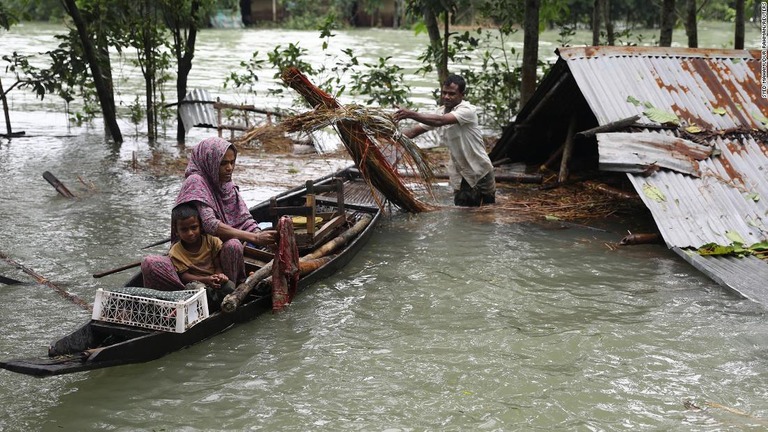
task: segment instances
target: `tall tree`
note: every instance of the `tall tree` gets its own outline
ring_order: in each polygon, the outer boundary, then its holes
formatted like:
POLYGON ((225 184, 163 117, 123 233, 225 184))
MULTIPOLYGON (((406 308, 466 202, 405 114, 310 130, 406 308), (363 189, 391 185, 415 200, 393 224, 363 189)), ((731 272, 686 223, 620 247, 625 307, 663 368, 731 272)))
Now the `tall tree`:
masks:
POLYGON ((57 92, 68 102, 66 92, 63 88, 61 76, 49 69, 40 68, 33 65, 29 60, 31 56, 21 55, 15 52, 11 55, 5 55, 1 58, 9 63, 6 67, 6 71, 11 72, 15 77, 16 81, 5 90, 0 80, 0 100, 2 100, 3 109, 6 125, 6 129, 9 136, 13 135, 7 99, 7 94, 15 88, 25 88, 32 89, 41 100, 48 94, 57 92))
POLYGON ((659 45, 663 47, 669 47, 672 43, 673 29, 676 21, 675 0, 663 0, 661 11, 659 45))
POLYGON ((437 70, 439 83, 444 82, 448 75, 448 52, 447 48, 449 35, 447 21, 446 22, 446 28, 445 41, 441 35, 438 19, 441 13, 447 18, 449 10, 443 7, 443 4, 437 0, 422 0, 421 7, 430 42, 432 56, 437 70))
POLYGON ((539 24, 539 14, 540 0, 525 0, 524 21, 524 40, 520 100, 520 106, 524 105, 534 93, 536 86, 538 58, 539 24))
POLYGON ((745 0, 735 0, 735 25, 734 48, 740 50, 744 49, 745 37, 745 0))
POLYGON ((697 7, 696 0, 686 0, 685 29, 688 41, 688 47, 693 48, 698 48, 697 23, 697 7))
POLYGON ((145 86, 145 110, 147 125, 147 138, 151 143, 157 138, 157 119, 156 102, 158 81, 163 67, 163 55, 160 51, 165 42, 164 26, 158 20, 158 11, 152 0, 131 1, 125 8, 124 22, 128 35, 126 43, 136 50, 136 61, 141 70, 145 86))
POLYGON ((111 69, 107 67, 105 76, 105 70, 102 66, 105 62, 103 58, 99 55, 89 34, 88 24, 84 19, 78 6, 75 0, 61 0, 64 8, 67 13, 72 19, 76 27, 83 49, 87 63, 88 63, 97 93, 101 108, 105 127, 107 134, 110 135, 115 143, 119 144, 123 142, 123 138, 117 120, 114 99, 111 82, 111 77, 108 81, 105 77, 110 75, 111 69))
MULTIPOLYGON (((15 16, 4 4, 0 3, 0 27, 6 30, 9 30, 11 26, 17 22, 17 20, 15 16)), ((11 124, 9 111, 6 94, 7 92, 3 90, 2 80, 0 80, 0 100, 3 106, 3 111, 6 124, 7 133, 9 136, 13 133, 11 124)))
POLYGON ((611 4, 610 0, 603 0, 603 10, 605 22, 606 34, 607 44, 611 46, 615 45, 615 36, 613 22, 611 16, 611 4))
POLYGON ((595 46, 600 45, 600 37, 601 19, 603 7, 603 0, 593 0, 592 23, 592 45, 595 46))
MULTIPOLYGON (((181 102, 186 97, 188 78, 192 68, 197 34, 203 23, 202 18, 212 6, 214 2, 210 0, 187 0, 183 1, 173 0, 162 0, 161 3, 166 23, 173 37, 172 50, 177 62, 177 72, 176 91, 177 101, 181 102)), ((177 111, 177 142, 182 144, 185 140, 186 131, 180 116, 177 111)))

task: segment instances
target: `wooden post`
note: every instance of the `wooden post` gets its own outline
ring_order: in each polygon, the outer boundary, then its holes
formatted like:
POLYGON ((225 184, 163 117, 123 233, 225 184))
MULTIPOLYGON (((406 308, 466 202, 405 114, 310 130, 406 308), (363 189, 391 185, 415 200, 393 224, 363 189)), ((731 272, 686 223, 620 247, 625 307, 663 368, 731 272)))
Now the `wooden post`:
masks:
POLYGON ((567 133, 566 140, 564 145, 559 174, 558 177, 558 182, 561 183, 565 181, 569 175, 568 164, 569 164, 573 149, 574 139, 576 124, 576 115, 575 113, 571 118, 567 133))
POLYGON ((3 89, 2 83, 0 80, 0 101, 2 102, 4 115, 6 126, 8 136, 11 136, 13 132, 12 131, 11 121, 10 119, 8 105, 7 101, 6 94, 3 89))
POLYGON ((277 22, 277 0, 272 0, 272 8, 273 22, 277 22))
POLYGON ((626 118, 600 126, 583 131, 581 131, 576 134, 577 136, 589 138, 594 136, 598 133, 610 132, 622 130, 636 123, 641 117, 640 115, 637 115, 626 118))
POLYGON ((56 190, 59 194, 66 198, 75 198, 75 195, 69 191, 67 187, 61 182, 51 173, 49 171, 45 171, 43 174, 44 179, 50 183, 56 190))
MULTIPOLYGON (((217 105, 215 105, 215 107, 217 114, 217 127, 218 137, 222 137, 222 122, 221 107, 217 105)), ((220 102, 220 98, 217 97, 217 104, 220 102)))

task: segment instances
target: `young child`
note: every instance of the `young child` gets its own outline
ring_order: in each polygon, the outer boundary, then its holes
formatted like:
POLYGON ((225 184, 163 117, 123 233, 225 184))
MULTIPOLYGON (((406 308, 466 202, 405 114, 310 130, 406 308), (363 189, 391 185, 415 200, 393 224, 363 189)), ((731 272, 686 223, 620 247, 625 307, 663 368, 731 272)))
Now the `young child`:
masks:
POLYGON ((223 243, 219 238, 202 232, 200 217, 196 208, 191 202, 176 206, 172 211, 172 223, 173 229, 179 241, 172 246, 168 254, 182 282, 186 284, 193 282, 199 282, 205 284, 208 297, 209 307, 216 310, 220 307, 220 303, 226 295, 234 291, 236 285, 221 270, 219 255, 223 243))

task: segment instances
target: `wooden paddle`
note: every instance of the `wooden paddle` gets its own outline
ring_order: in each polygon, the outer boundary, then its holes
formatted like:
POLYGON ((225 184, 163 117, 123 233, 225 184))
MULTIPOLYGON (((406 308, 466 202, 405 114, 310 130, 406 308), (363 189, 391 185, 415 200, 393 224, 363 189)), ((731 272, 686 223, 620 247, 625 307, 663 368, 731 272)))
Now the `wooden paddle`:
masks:
POLYGON ((120 267, 98 273, 93 274, 93 278, 99 278, 119 272, 136 267, 140 265, 142 261, 137 261, 125 265, 120 267))

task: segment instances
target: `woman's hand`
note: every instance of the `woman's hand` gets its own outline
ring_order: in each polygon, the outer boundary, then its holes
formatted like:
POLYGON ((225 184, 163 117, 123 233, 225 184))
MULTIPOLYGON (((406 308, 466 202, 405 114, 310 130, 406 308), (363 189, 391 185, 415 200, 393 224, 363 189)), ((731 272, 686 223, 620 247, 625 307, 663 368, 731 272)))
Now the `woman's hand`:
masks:
POLYGON ((275 244, 276 240, 276 231, 272 230, 266 230, 264 231, 259 231, 251 233, 252 237, 249 241, 254 244, 262 246, 266 246, 270 245, 275 244))

